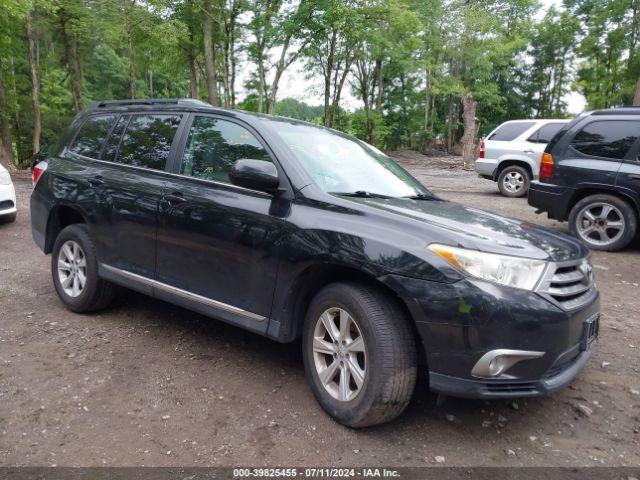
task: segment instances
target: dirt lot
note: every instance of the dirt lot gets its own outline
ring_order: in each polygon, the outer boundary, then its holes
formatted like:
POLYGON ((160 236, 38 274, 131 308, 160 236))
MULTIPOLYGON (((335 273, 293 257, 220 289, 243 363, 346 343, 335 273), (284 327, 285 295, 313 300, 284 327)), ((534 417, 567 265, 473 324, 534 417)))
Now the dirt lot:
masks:
MULTIPOLYGON (((436 464, 435 456, 444 457, 444 465, 572 465, 640 465, 640 245, 615 254, 594 253, 595 274, 602 293, 601 337, 589 366, 570 387, 550 397, 513 402, 488 402, 450 399, 440 408, 422 382, 405 414, 392 424, 361 431, 349 430, 331 421, 318 407, 305 381, 298 345, 282 345, 176 307, 131 292, 120 305, 99 314, 83 316, 66 311, 54 293, 50 278, 49 261, 32 242, 28 205, 30 182, 17 180, 19 211, 17 223, 0 226, 0 465, 120 466, 129 465, 382 466, 418 466, 436 464)), ((432 159, 414 154, 398 154, 399 159, 439 196, 564 231, 565 226, 536 215, 523 199, 510 200, 499 196, 495 184, 455 167, 457 158, 432 159)))

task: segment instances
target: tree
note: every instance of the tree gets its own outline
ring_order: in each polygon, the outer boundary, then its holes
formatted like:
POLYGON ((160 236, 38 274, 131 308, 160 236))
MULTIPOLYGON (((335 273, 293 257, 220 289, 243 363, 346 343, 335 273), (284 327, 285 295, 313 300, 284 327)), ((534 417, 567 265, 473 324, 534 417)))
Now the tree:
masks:
POLYGON ((305 51, 307 62, 306 68, 309 73, 320 73, 323 79, 324 89, 324 126, 331 127, 337 110, 345 83, 355 57, 355 46, 360 37, 362 27, 360 3, 354 0, 316 0, 316 9, 310 19, 308 29, 305 33, 310 39, 305 51))
POLYGON ((640 34, 640 0, 565 0, 570 15, 579 20, 582 30, 582 37, 576 51, 585 60, 579 65, 576 85, 586 98, 588 108, 607 108, 611 106, 630 104, 634 98, 636 82, 640 76, 640 56, 637 51, 640 34))

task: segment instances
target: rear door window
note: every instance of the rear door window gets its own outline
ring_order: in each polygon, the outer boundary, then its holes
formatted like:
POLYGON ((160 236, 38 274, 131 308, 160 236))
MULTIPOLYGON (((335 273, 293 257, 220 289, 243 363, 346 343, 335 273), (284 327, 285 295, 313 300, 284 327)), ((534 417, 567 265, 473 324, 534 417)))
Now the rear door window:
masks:
POLYGON ((539 129, 532 135, 528 139, 529 142, 536 143, 548 144, 555 135, 565 124, 563 123, 548 123, 539 129))
POLYGON ((112 125, 115 119, 115 115, 96 115, 88 118, 79 131, 70 149, 74 153, 87 157, 98 159, 103 145, 108 135, 112 125))
MULTIPOLYGON (((170 152, 174 137, 181 119, 181 115, 163 114, 144 114, 142 115, 131 115, 118 146, 114 147, 117 151, 112 157, 116 162, 128 165, 158 170, 164 170, 170 152)), ((107 154, 111 154, 119 135, 112 135, 114 141, 110 141, 105 153, 105 160, 107 154)), ((117 127, 122 127, 120 121, 117 127)))
POLYGON ((626 155, 635 142, 640 136, 640 122, 636 121, 613 120, 611 121, 596 121, 588 124, 580 131, 576 134, 570 144, 574 149, 583 154, 591 156, 615 159, 624 159, 626 155))
POLYGON ((508 122, 502 125, 487 138, 488 140, 501 141, 511 141, 513 140, 535 125, 535 122, 508 122))
POLYGON ((104 148, 101 159, 108 161, 115 161, 115 160, 122 137, 122 135, 130 119, 130 115, 122 115, 117 122, 104 148))

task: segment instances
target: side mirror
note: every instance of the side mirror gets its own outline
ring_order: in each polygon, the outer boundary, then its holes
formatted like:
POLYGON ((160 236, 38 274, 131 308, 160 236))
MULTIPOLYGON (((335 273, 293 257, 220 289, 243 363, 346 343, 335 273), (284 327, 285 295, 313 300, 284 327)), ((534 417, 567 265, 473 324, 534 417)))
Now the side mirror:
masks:
POLYGON ((235 163, 229 175, 230 180, 232 184, 245 188, 273 194, 277 191, 279 184, 279 179, 277 170, 274 164, 267 161, 247 159, 238 159, 235 163))

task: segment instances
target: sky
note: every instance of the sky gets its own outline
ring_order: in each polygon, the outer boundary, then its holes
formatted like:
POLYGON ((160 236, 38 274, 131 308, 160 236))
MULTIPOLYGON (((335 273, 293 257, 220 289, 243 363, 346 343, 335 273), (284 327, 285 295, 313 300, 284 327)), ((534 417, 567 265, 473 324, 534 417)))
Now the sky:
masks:
MULTIPOLYGON (((323 103, 322 81, 322 77, 311 78, 307 78, 307 73, 303 71, 302 64, 298 62, 293 64, 283 75, 279 88, 278 95, 278 100, 287 97, 292 97, 312 105, 319 105, 323 103)), ((586 103, 584 98, 578 91, 571 91, 564 98, 567 103, 569 112, 574 115, 580 113, 584 110, 586 103)), ((341 106, 348 110, 352 110, 362 107, 362 102, 351 94, 351 89, 349 85, 346 85, 341 97, 341 106)), ((554 5, 560 9, 563 0, 541 0, 542 8, 537 18, 543 17, 546 11, 550 6, 554 5)), ((242 85, 245 80, 241 74, 238 84, 242 85)))

